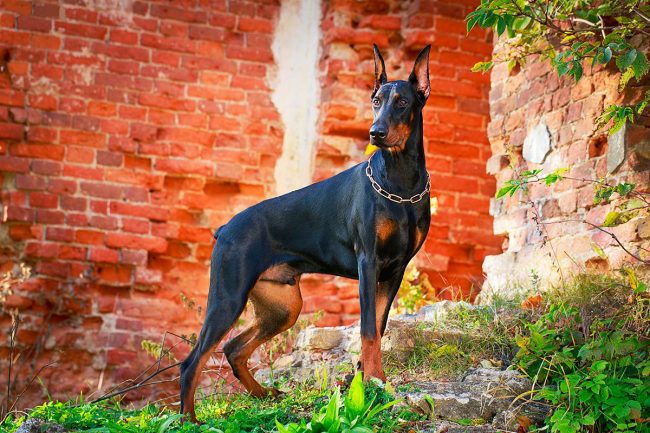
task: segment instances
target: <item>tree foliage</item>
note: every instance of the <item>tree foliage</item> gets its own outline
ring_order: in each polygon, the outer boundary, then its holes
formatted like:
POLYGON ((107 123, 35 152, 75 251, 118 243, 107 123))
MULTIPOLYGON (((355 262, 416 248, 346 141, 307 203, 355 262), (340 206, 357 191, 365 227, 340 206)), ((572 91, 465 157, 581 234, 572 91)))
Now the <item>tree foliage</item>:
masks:
MULTIPOLYGON (((539 55, 550 63, 559 76, 570 76, 577 82, 583 77, 585 69, 614 64, 620 73, 619 92, 623 91, 633 79, 637 84, 649 71, 647 48, 650 32, 650 6, 647 1, 633 0, 482 0, 480 5, 466 17, 468 33, 476 26, 484 28, 493 28, 497 35, 507 38, 506 49, 494 55, 491 61, 477 63, 472 70, 486 72, 496 63, 507 62, 511 69, 518 64, 523 66, 530 55, 539 55)), ((642 114, 650 101, 650 89, 629 105, 610 105, 597 120, 600 128, 611 121, 610 134, 618 130, 628 121, 634 121, 636 117, 642 114)))

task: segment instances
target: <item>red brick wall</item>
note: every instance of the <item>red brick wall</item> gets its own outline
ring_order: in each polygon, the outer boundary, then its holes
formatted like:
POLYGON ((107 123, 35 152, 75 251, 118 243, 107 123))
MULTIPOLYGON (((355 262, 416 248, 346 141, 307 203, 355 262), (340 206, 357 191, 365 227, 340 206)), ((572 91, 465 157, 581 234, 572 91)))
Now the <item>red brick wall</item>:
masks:
MULTIPOLYGON (((492 118, 488 130, 493 156, 489 166, 500 186, 514 175, 512 167, 520 171, 540 169, 546 174, 560 168, 568 168, 567 177, 596 180, 607 176, 610 181, 628 181, 645 190, 650 184, 650 117, 646 115, 629 124, 625 135, 625 161, 612 172, 608 172, 608 138, 606 130, 596 130, 595 120, 606 106, 615 103, 629 103, 617 91, 619 80, 614 70, 585 69, 585 76, 577 83, 566 77, 560 79, 545 61, 532 58, 525 68, 509 72, 506 64, 497 65, 492 72, 491 108, 492 118), (527 134, 542 121, 547 126, 551 137, 551 150, 542 165, 526 161, 522 156, 522 147, 527 134)), ((484 264, 488 289, 498 291, 530 286, 530 272, 534 269, 544 286, 588 269, 605 270, 618 268, 626 261, 635 262, 615 242, 610 236, 581 222, 585 220, 600 225, 613 204, 594 205, 594 184, 575 180, 564 180, 551 186, 532 185, 528 194, 518 194, 494 202, 493 209, 495 233, 506 237, 503 254, 488 258, 484 264), (593 245, 601 246, 608 257, 605 261, 598 254, 593 245), (535 222, 536 215, 530 203, 535 205, 543 226, 535 222)), ((610 230, 634 253, 646 259, 650 245, 650 218, 642 216, 610 230)), ((649 87, 637 85, 633 82, 627 97, 638 97, 649 87)), ((494 49, 498 52, 507 48, 500 44, 494 49)))
MULTIPOLYGON (((3 205, 7 215, 0 229, 0 242, 5 270, 20 260, 32 265, 34 276, 8 303, 21 309, 22 322, 17 335, 21 350, 34 343, 38 349, 36 367, 55 360, 59 364, 40 373, 53 397, 95 390, 101 375, 104 385, 134 377, 149 360, 139 347, 143 337, 158 340, 166 329, 182 335, 199 331, 199 320, 182 305, 179 292, 204 305, 213 230, 237 212, 260 200, 274 189, 273 165, 281 150, 283 128, 271 101, 266 76, 274 67, 270 45, 279 7, 276 2, 216 1, 150 2, 136 1, 126 10, 85 6, 83 1, 43 2, 7 0, 0 14, 0 42, 9 70, 0 76, 0 167, 3 205)), ((7 333, 3 331, 0 342, 0 370, 5 371, 8 357, 7 333)), ((26 400, 40 398, 39 387, 33 387, 26 400)), ((9 328, 7 315, 0 319, 2 330, 9 328)), ((22 363, 24 375, 29 376, 29 366, 22 363)))
MULTIPOLYGON (((274 165, 282 150, 283 127, 270 99, 269 78, 275 73, 271 45, 280 2, 231 1, 134 2, 125 10, 86 6, 82 1, 42 2, 6 0, 0 13, 0 46, 9 70, 0 75, 0 198, 7 217, 0 227, 0 260, 4 271, 22 260, 32 266, 34 275, 7 303, 20 310, 19 350, 35 350, 35 364, 22 363, 20 377, 29 378, 31 369, 56 361, 40 374, 52 397, 64 398, 131 379, 152 361, 140 348, 141 339, 159 340, 165 330, 185 335, 198 331, 201 319, 182 304, 181 293, 204 306, 213 230, 239 211, 274 193, 274 165)), ((368 103, 373 71, 371 43, 381 46, 391 78, 406 78, 419 49, 432 42, 431 65, 432 92, 425 113, 425 137, 433 194, 440 204, 419 262, 444 297, 466 295, 480 283, 483 256, 499 251, 500 240, 492 236, 488 205, 495 181, 482 173, 490 151, 486 137, 488 76, 469 73, 469 67, 491 53, 490 36, 476 31, 466 39, 463 18, 476 2, 323 1, 321 138, 316 149, 316 181, 363 159, 371 115, 368 103)), ((320 324, 338 325, 358 318, 357 283, 324 275, 303 278, 304 312, 323 311, 320 324)), ((5 333, 0 341, 0 371, 5 369, 9 351, 5 333)), ((36 385, 25 395, 24 405, 44 397, 36 385)), ((142 391, 152 398, 163 392, 158 386, 142 391)), ((0 316, 2 328, 8 330, 9 316, 0 316)))
MULTIPOLYGON (((488 105, 489 76, 470 72, 471 65, 488 57, 492 50, 491 34, 477 30, 466 37, 464 18, 479 2, 473 1, 420 1, 416 2, 388 1, 360 2, 348 0, 337 0, 326 3, 323 18, 323 52, 321 67, 324 72, 321 115, 321 139, 318 145, 315 180, 325 178, 354 162, 365 159, 363 152, 368 142, 368 129, 373 119, 369 99, 373 83, 374 64, 371 43, 379 45, 385 59, 389 79, 407 79, 415 57, 426 44, 432 44, 430 59, 431 94, 424 112, 424 132, 428 167, 431 174, 432 194, 438 201, 438 214, 434 216, 427 240, 417 259, 418 266, 427 273, 442 297, 447 298, 476 294, 482 283, 482 262, 486 255, 500 253, 502 239, 492 235, 492 219, 489 215, 489 200, 496 190, 493 178, 485 173, 485 163, 490 156, 490 148, 485 131, 489 120, 488 105)), ((344 300, 356 294, 346 280, 334 279, 340 294, 340 305, 330 305, 331 311, 341 308, 343 321, 349 308, 358 308, 357 304, 344 300)))

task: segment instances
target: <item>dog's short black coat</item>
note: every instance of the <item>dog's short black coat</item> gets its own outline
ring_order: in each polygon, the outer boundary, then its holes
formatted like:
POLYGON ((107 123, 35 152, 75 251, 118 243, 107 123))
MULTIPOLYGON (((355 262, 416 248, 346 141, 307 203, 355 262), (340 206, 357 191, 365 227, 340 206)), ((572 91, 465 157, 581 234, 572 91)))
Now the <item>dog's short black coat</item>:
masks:
POLYGON ((366 377, 385 379, 381 364, 380 341, 385 329, 389 309, 399 287, 407 264, 425 241, 430 221, 430 207, 423 141, 422 110, 429 94, 428 57, 430 47, 425 47, 419 55, 407 81, 388 81, 382 56, 375 45, 375 85, 371 99, 375 119, 370 129, 370 142, 380 148, 368 163, 364 162, 330 178, 293 192, 264 201, 241 212, 215 233, 216 243, 212 255, 209 293, 205 321, 195 347, 181 366, 181 411, 195 420, 194 396, 199 374, 210 354, 240 315, 249 298, 256 312, 253 323, 223 347, 235 375, 252 395, 263 396, 277 391, 261 387, 251 375, 246 365, 249 356, 261 344, 294 324, 303 305, 298 284, 303 273, 324 273, 359 279, 362 348, 360 367, 366 377), (366 173, 369 163, 374 179, 384 191, 407 199, 425 191, 420 201, 399 203, 386 198, 375 191, 366 173))

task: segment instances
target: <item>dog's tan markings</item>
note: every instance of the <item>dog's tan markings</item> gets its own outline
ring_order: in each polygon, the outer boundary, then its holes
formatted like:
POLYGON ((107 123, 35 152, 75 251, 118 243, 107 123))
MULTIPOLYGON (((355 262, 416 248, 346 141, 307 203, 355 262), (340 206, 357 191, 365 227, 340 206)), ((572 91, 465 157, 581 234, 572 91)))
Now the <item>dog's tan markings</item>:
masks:
POLYGON ((395 221, 391 219, 387 218, 380 218, 377 222, 376 227, 376 231, 378 238, 381 242, 385 242, 395 231, 397 226, 395 221))
POLYGON ((364 381, 368 381, 374 377, 386 382, 386 377, 383 371, 381 358, 381 336, 377 330, 375 338, 371 338, 363 336, 361 337, 362 345, 360 360, 363 373, 364 381))
MULTIPOLYGON (((276 396, 280 394, 276 389, 262 387, 252 375, 248 368, 247 363, 249 358, 256 348, 276 335, 288 329, 295 324, 302 307, 302 299, 299 286, 300 275, 292 275, 293 284, 259 279, 250 293, 250 299, 254 309, 255 316, 253 322, 237 336, 228 342, 224 347, 224 351, 235 375, 241 382, 250 394, 257 397, 264 397, 270 394, 276 396)), ((270 267, 265 273, 271 276, 279 270, 294 270, 286 265, 270 267)), ((280 272, 280 277, 284 279, 284 273, 280 272)))
POLYGON ((394 145, 389 150, 393 152, 398 151, 403 151, 407 140, 410 135, 412 130, 409 123, 399 123, 390 129, 387 138, 387 142, 394 145))

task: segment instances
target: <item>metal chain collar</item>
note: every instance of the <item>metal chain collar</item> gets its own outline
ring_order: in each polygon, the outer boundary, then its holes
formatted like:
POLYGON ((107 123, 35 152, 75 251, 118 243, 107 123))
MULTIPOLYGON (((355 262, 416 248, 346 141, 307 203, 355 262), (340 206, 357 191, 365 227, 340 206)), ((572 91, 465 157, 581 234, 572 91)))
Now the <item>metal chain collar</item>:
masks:
POLYGON ((372 157, 368 161, 367 166, 365 172, 373 188, 378 194, 387 199, 396 203, 409 203, 413 204, 417 203, 423 199, 425 195, 429 194, 430 188, 430 176, 427 170, 427 181, 426 185, 424 189, 421 193, 414 195, 409 198, 404 198, 398 195, 390 193, 382 188, 378 183, 372 176, 372 169, 370 164, 372 157))

